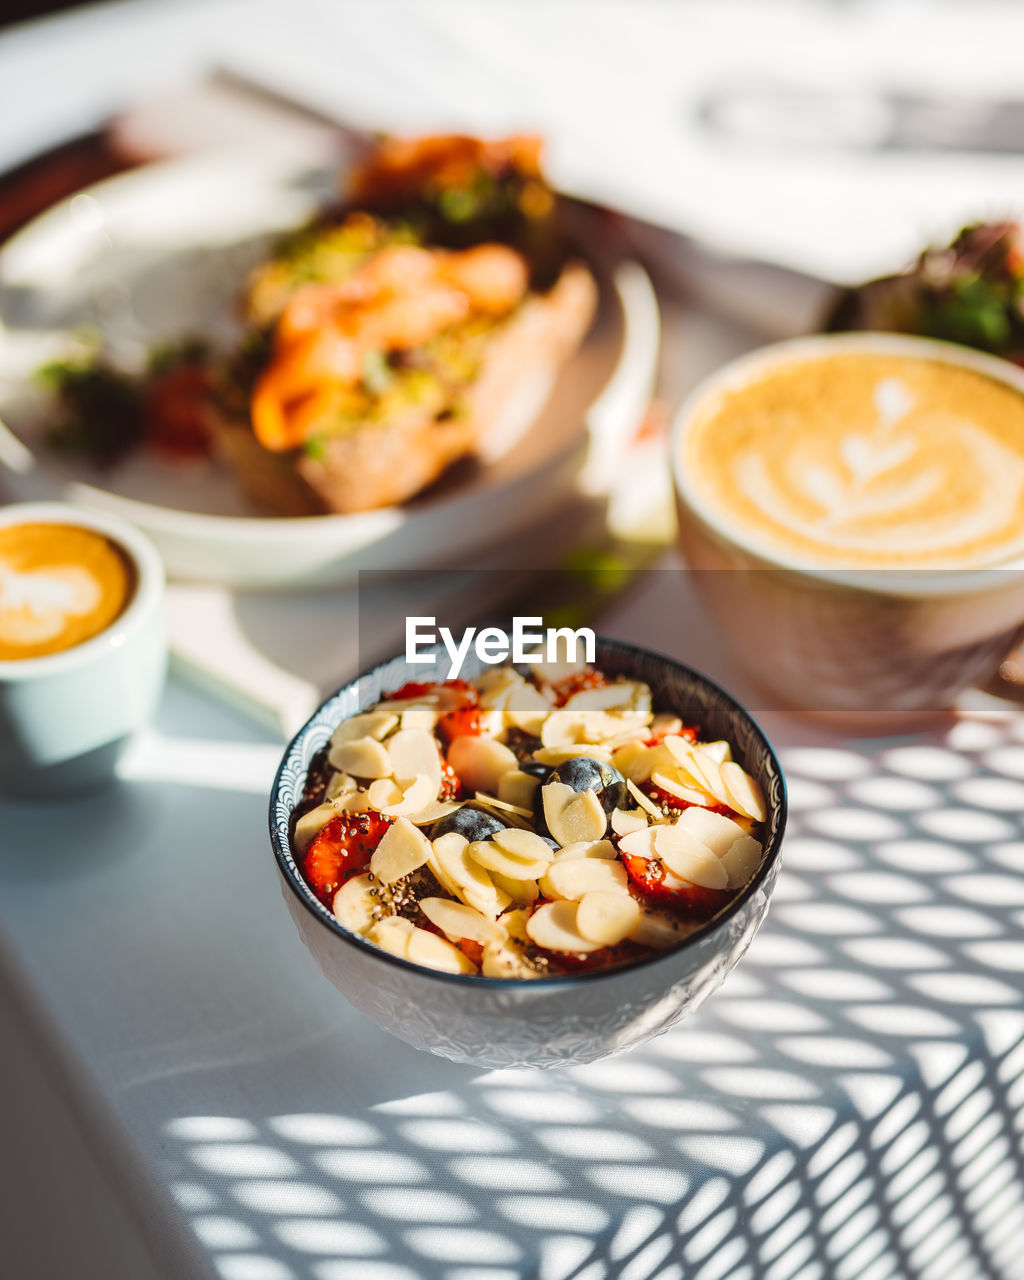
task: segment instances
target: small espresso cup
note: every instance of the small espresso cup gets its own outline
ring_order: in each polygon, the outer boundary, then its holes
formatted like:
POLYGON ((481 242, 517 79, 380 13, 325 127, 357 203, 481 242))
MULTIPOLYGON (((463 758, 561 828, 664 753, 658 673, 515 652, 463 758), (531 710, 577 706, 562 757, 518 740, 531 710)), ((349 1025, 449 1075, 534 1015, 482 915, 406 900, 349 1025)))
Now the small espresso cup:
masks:
POLYGON ((0 794, 57 796, 94 787, 110 779, 125 743, 153 716, 166 676, 167 650, 163 612, 164 567, 150 542, 128 523, 109 515, 63 503, 26 503, 0 506, 0 794))
POLYGON ((676 417, 670 441, 682 552, 699 596, 736 661, 768 699, 766 705, 815 713, 879 728, 947 708, 963 689, 989 679, 1024 632, 1024 369, 956 345, 908 336, 866 333, 830 335, 781 343, 733 360, 696 389, 676 417))

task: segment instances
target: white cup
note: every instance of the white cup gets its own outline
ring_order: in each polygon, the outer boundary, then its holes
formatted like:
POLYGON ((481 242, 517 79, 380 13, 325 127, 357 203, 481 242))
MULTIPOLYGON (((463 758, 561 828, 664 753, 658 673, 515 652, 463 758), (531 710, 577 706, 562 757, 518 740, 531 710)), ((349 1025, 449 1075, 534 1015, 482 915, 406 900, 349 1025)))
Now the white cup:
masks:
POLYGON ((725 365, 695 390, 677 415, 671 436, 672 466, 676 489, 681 549, 699 594, 739 665, 775 705, 881 727, 947 708, 961 690, 988 679, 1024 632, 1024 562, 1020 559, 967 570, 814 568, 786 556, 751 534, 733 527, 703 500, 697 480, 683 467, 684 439, 699 406, 724 389, 748 384, 780 365, 852 352, 928 359, 975 370, 1024 394, 1024 371, 1010 363, 951 344, 913 337, 864 333, 831 335, 780 343, 751 353, 725 365))
POLYGON ((94 531, 112 540, 131 561, 135 571, 135 589, 125 609, 104 631, 73 647, 44 656, 0 661, 0 791, 17 795, 53 795, 90 788, 110 779, 126 741, 152 717, 163 687, 168 660, 163 611, 164 569, 152 544, 129 524, 112 516, 63 503, 24 503, 0 507, 0 527, 31 523, 64 524, 94 531))

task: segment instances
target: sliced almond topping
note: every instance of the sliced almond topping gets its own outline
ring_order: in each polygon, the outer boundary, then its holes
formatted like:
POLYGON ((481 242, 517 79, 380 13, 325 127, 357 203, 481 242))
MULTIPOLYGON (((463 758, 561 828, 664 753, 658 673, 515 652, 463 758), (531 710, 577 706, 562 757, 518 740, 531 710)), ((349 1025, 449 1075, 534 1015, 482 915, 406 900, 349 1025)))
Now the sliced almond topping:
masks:
POLYGON ((416 812, 405 815, 413 825, 420 826, 430 825, 461 807, 458 802, 437 800, 430 803, 416 812))
POLYGON ((453 831, 442 836, 433 842, 432 855, 427 862, 441 884, 463 902, 475 908, 490 919, 495 919, 511 902, 510 896, 494 884, 486 869, 469 856, 469 842, 453 831))
POLYGON ((504 850, 521 858, 549 862, 553 859, 555 852, 547 842, 534 832, 521 829, 510 828, 496 833, 490 838, 504 850))
POLYGON ((628 878, 622 862, 591 858, 578 858, 557 861, 551 865, 546 874, 546 881, 556 892, 559 899, 577 900, 594 891, 618 892, 627 895, 628 878))
POLYGON ((388 806, 401 802, 404 794, 402 789, 393 778, 389 777, 375 780, 367 790, 367 794, 370 806, 375 809, 381 810, 388 806))
POLYGON ((612 762, 627 781, 637 783, 645 781, 650 777, 651 771, 657 758, 652 749, 647 747, 640 741, 635 741, 625 744, 613 753, 612 762))
POLYGON ((678 736, 683 728, 682 720, 677 716, 670 713, 659 713, 654 715, 650 725, 650 736, 664 738, 670 735, 678 736))
POLYGON ((640 905, 627 893, 596 890, 587 893, 579 900, 576 917, 576 927, 580 933, 591 941, 606 946, 613 946, 622 942, 638 924, 641 913, 640 905))
MULTIPOLYGON (((512 906, 518 908, 529 906, 540 896, 539 881, 533 879, 527 880, 515 880, 505 876, 499 872, 491 870, 489 874, 496 887, 504 892, 508 897, 512 906)), ((506 920, 507 914, 500 919, 506 920)))
POLYGON ((689 808, 680 815, 676 825, 704 844, 720 858, 731 848, 735 840, 746 834, 742 827, 724 815, 714 813, 709 810, 701 808, 689 808))
POLYGON ((333 733, 331 740, 332 747, 366 737, 380 740, 398 724, 398 716, 392 711, 373 710, 355 715, 342 722, 333 733))
POLYGON ((657 820, 663 820, 663 815, 659 809, 650 798, 645 795, 629 778, 626 782, 627 789, 636 801, 640 807, 657 820))
POLYGON ((491 840, 470 843, 469 856, 480 866, 499 873, 503 876, 513 880, 535 880, 546 872, 550 861, 528 858, 522 858, 506 851, 491 840))
POLYGON ((663 828, 657 825, 640 829, 620 837, 618 844, 621 851, 632 856, 650 859, 657 856, 654 844, 655 833, 663 828))
MULTIPOLYGON (((380 811, 387 816, 404 816, 409 817, 417 814, 428 805, 434 804, 437 789, 432 779, 422 775, 414 780, 400 796, 398 800, 380 807, 380 811)), ((375 786, 379 785, 375 783, 371 787, 375 786)))
POLYGON ((499 781, 498 790, 498 800, 512 806, 528 816, 532 814, 532 808, 535 791, 540 784, 540 780, 516 768, 505 773, 499 781))
POLYGON ((399 957, 406 958, 410 938, 415 929, 412 922, 402 917, 392 916, 374 923, 365 936, 384 950, 399 957))
POLYGON ((684 922, 674 915, 648 910, 641 910, 637 923, 631 930, 629 936, 631 940, 645 946, 664 948, 675 945, 697 929, 700 925, 684 922))
POLYGON ((324 795, 325 800, 331 800, 342 796, 358 789, 358 785, 353 777, 343 772, 335 772, 328 782, 324 795))
POLYGON ((534 686, 523 680, 511 690, 504 707, 506 720, 511 725, 533 735, 540 736, 545 720, 551 709, 550 704, 534 686))
POLYGON ((387 749, 395 778, 403 784, 423 775, 435 782, 435 797, 441 781, 441 763, 436 740, 431 732, 421 729, 400 729, 387 741, 387 749))
POLYGON ((700 749, 705 755, 709 756, 719 765, 732 761, 731 746, 726 740, 718 740, 700 744, 700 749))
POLYGON ((719 857, 678 825, 655 827, 655 849, 665 866, 675 875, 694 884, 711 889, 724 889, 728 887, 728 875, 719 857))
POLYGON ((744 771, 740 765, 732 761, 727 761, 721 765, 721 777, 731 801, 731 807, 759 822, 765 821, 767 812, 763 796, 756 782, 744 771))
POLYGON ((392 770, 388 753, 382 745, 372 737, 365 736, 357 739, 342 742, 332 747, 328 754, 328 762, 335 768, 359 778, 377 779, 390 777, 392 770))
POLYGON ((721 860, 728 876, 729 888, 742 888, 749 880, 760 863, 763 851, 760 842, 748 835, 743 835, 737 839, 721 860))
POLYGON ((564 709, 556 709, 548 715, 542 727, 541 740, 543 747, 563 748, 578 744, 581 740, 584 726, 584 719, 581 714, 568 711, 564 709))
POLYGON ((650 779, 654 784, 670 794, 690 804, 704 805, 714 798, 705 790, 686 785, 660 772, 653 772, 650 779))
POLYGON ((367 790, 356 789, 358 790, 346 792, 332 801, 339 811, 347 813, 360 813, 368 811, 371 807, 367 790))
POLYGON ((591 941, 580 933, 576 925, 577 903, 569 901, 558 901, 540 906, 526 922, 526 931, 531 940, 544 949, 572 953, 585 953, 598 950, 602 944, 591 941))
POLYGON ((506 803, 489 794, 477 791, 474 797, 475 801, 485 808, 500 816, 510 826, 520 826, 526 829, 532 829, 533 810, 506 803))
POLYGON ((648 816, 645 810, 624 810, 617 807, 613 812, 610 819, 613 832, 620 837, 635 831, 645 829, 648 824, 648 816))
POLYGON ((334 803, 324 803, 302 815, 296 822, 293 835, 293 842, 298 852, 304 852, 317 834, 332 820, 342 812, 334 803))
POLYGON ((453 940, 464 938, 483 944, 494 941, 502 941, 506 936, 506 929, 502 924, 486 917, 472 907, 447 898, 429 897, 420 900, 420 906, 427 918, 453 940))
POLYGON ((404 817, 398 817, 386 831, 370 859, 370 870, 376 878, 385 884, 391 884, 401 879, 426 863, 431 852, 431 845, 424 835, 404 817))
POLYGON ((374 917, 375 910, 380 911, 377 895, 373 892, 374 886, 373 882, 367 874, 361 874, 346 881, 336 892, 333 901, 333 911, 335 916, 343 926, 355 933, 365 934, 375 922, 374 917))
POLYGON ((566 859, 589 858, 611 860, 617 858, 617 849, 610 839, 602 839, 595 841, 586 841, 574 842, 562 847, 557 851, 553 851, 555 860, 560 861, 566 859))
POLYGON ((406 958, 416 963, 448 973, 477 973, 477 967, 463 952, 446 940, 427 930, 415 927, 406 944, 406 958))
POLYGON ((482 791, 496 795, 501 776, 518 767, 517 758, 507 746, 489 737, 467 735, 454 739, 448 754, 449 763, 469 791, 482 791))
POLYGON ((432 734, 439 715, 437 708, 422 704, 415 704, 404 708, 401 714, 401 729, 406 730, 422 730, 432 734))
POLYGON ((594 791, 574 792, 564 784, 554 783, 545 785, 542 790, 545 818, 551 835, 563 846, 580 841, 591 842, 603 838, 607 828, 607 816, 594 791))

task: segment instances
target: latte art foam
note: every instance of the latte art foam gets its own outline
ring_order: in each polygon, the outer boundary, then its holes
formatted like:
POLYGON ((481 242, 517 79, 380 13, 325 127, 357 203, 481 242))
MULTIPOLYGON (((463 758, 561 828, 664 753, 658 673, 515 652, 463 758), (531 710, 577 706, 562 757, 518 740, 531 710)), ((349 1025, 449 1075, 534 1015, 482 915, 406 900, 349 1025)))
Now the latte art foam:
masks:
POLYGON ((125 610, 134 586, 134 572, 123 551, 103 535, 82 527, 58 524, 25 524, 0 527, 0 661, 44 656, 74 647, 105 630, 125 610))
POLYGON ((745 384, 717 390, 698 406, 682 445, 688 481, 710 515, 755 548, 831 567, 965 567, 1004 562, 1024 551, 1024 394, 974 370, 930 359, 848 352, 790 361, 753 375, 745 384))

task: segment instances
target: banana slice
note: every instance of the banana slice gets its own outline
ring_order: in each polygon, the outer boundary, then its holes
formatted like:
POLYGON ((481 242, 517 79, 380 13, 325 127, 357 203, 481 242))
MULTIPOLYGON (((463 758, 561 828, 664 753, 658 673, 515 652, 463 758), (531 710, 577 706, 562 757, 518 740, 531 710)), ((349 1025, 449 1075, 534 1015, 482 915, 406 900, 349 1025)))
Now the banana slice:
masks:
POLYGON ((333 901, 333 911, 335 916, 343 926, 353 932, 365 935, 384 914, 373 882, 367 874, 361 874, 346 881, 336 892, 333 901))

